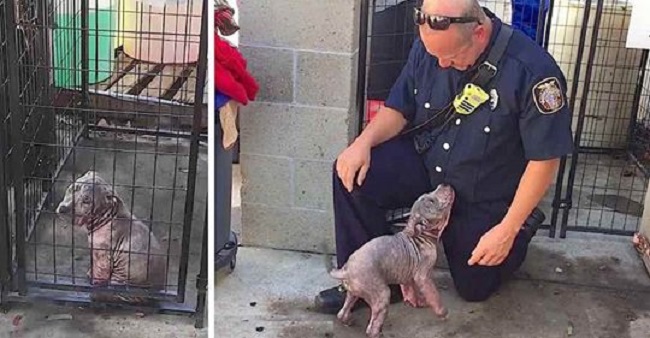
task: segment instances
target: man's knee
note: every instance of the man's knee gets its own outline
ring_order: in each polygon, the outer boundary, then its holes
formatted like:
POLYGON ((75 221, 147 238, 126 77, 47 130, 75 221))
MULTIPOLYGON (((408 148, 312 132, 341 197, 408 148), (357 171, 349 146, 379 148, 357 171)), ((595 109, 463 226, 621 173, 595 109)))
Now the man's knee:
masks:
POLYGON ((466 301, 471 302, 481 302, 487 300, 498 288, 499 284, 491 278, 486 278, 486 276, 476 276, 477 278, 473 279, 463 278, 455 279, 454 282, 456 290, 459 296, 466 301))
POLYGON ((450 270, 454 285, 458 295, 463 299, 470 302, 481 302, 486 300, 501 286, 500 272, 500 268, 496 267, 480 266, 476 265, 472 266, 467 265, 467 261, 461 262, 454 259, 449 264, 450 270))

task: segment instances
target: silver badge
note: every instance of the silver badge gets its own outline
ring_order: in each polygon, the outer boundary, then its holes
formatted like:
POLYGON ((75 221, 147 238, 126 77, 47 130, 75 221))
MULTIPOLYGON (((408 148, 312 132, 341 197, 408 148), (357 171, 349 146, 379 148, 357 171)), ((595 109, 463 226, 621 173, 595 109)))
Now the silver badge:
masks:
POLYGON ((491 89, 489 93, 490 97, 490 106, 492 111, 494 111, 497 105, 498 101, 498 95, 496 91, 496 89, 491 89))

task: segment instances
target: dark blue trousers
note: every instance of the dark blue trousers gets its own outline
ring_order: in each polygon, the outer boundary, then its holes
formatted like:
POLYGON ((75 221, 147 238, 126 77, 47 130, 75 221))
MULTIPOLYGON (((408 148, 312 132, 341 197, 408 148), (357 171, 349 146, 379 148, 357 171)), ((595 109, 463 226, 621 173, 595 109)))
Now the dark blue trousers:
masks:
MULTIPOLYGON (((371 153, 371 164, 365 179, 361 186, 356 185, 351 193, 346 190, 336 172, 334 163, 333 180, 334 213, 337 259, 339 268, 343 265, 352 253, 372 238, 391 233, 385 218, 386 210, 403 207, 410 207, 421 194, 432 190, 427 170, 421 157, 416 153, 411 139, 399 137, 386 142, 374 148, 371 153)), ((467 262, 482 235, 502 220, 508 208, 508 201, 502 201, 483 203, 468 203, 457 196, 448 226, 441 237, 456 290, 461 297, 469 301, 481 301, 486 299, 498 289, 504 280, 510 276, 521 264, 526 256, 528 241, 522 231, 518 236, 508 257, 498 266, 493 267, 479 266, 469 266, 467 262)))

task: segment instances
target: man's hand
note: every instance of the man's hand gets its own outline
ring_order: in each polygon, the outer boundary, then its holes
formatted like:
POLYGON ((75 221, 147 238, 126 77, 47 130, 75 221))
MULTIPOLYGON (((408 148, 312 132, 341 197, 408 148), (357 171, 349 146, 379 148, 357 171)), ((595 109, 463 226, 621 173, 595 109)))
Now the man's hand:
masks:
POLYGON ((396 110, 382 105, 375 117, 369 123, 355 141, 338 156, 337 161, 336 169, 338 176, 348 191, 351 192, 353 188, 354 178, 359 171, 356 184, 361 185, 370 166, 371 149, 376 146, 396 136, 403 129, 407 122, 403 114, 396 110))
POLYGON ((370 160, 371 146, 359 139, 353 143, 338 156, 336 168, 338 176, 348 191, 351 192, 353 188, 354 178, 358 170, 357 184, 361 185, 364 180, 370 165, 370 160))
POLYGON ((469 266, 477 264, 487 266, 492 266, 501 264, 508 255, 513 245, 515 239, 526 219, 545 194, 549 185, 553 182, 557 168, 559 164, 559 159, 553 159, 541 161, 530 161, 523 175, 511 206, 500 224, 494 227, 482 236, 473 252, 468 262, 469 266))
POLYGON ((514 228, 506 226, 502 223, 501 223, 487 232, 481 237, 468 262, 468 265, 474 265, 493 266, 501 264, 508 255, 513 245, 517 233, 512 230, 514 228))

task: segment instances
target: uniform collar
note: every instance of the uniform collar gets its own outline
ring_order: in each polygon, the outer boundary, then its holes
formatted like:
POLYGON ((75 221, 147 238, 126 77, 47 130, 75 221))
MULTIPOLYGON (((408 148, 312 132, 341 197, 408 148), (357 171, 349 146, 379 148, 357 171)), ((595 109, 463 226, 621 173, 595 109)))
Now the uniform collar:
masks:
POLYGON ((475 71, 487 58, 492 47, 493 47, 500 30, 502 26, 502 21, 492 12, 488 8, 483 7, 483 9, 488 18, 492 23, 492 30, 489 42, 487 46, 483 52, 479 56, 475 63, 467 71, 475 71))

